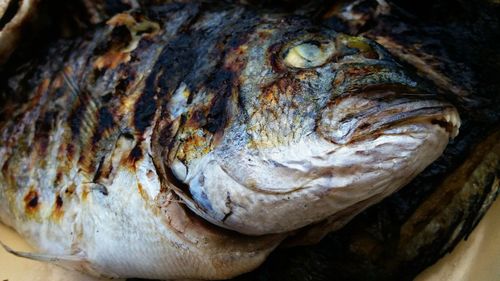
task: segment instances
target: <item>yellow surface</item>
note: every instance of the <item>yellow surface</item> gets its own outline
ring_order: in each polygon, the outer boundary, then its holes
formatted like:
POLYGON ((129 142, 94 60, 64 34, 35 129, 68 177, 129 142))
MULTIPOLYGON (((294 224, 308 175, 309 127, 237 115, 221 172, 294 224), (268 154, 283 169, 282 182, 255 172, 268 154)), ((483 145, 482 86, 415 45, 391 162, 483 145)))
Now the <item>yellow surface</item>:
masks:
MULTIPOLYGON (((461 242, 452 253, 447 255, 436 264, 425 271, 415 281, 500 281, 500 200, 497 200, 477 227, 467 241, 461 242)), ((71 272, 53 265, 38 262, 16 257, 0 249, 0 280, 19 281, 92 281, 103 280, 94 278, 75 272, 71 272)), ((0 240, 14 249, 22 251, 29 251, 30 247, 12 230, 0 224, 0 240)))

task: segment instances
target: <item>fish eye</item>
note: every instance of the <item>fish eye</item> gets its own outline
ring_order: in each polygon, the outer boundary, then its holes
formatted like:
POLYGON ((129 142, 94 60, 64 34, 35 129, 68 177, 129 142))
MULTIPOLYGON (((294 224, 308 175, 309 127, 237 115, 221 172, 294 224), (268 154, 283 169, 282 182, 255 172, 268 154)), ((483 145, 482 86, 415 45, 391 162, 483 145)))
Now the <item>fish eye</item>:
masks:
POLYGON ((300 43, 290 48, 284 52, 283 59, 284 62, 287 66, 297 68, 310 68, 320 66, 324 64, 328 61, 335 51, 334 42, 323 42, 311 40, 300 43))

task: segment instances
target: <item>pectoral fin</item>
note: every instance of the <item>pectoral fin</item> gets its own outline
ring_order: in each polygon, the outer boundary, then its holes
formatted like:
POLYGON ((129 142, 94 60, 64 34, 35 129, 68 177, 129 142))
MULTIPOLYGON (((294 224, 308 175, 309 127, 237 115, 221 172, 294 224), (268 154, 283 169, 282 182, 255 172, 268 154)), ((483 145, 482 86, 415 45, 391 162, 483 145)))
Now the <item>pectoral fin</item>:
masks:
MULTIPOLYGON (((14 250, 0 241, 0 245, 8 252, 16 256, 42 262, 46 262, 57 265, 66 269, 82 272, 96 276, 100 277, 104 277, 102 273, 105 271, 101 270, 89 261, 83 253, 79 253, 74 255, 59 255, 39 253, 18 251, 14 250)), ((105 277, 109 277, 113 278, 118 276, 110 276, 107 272, 105 277)))

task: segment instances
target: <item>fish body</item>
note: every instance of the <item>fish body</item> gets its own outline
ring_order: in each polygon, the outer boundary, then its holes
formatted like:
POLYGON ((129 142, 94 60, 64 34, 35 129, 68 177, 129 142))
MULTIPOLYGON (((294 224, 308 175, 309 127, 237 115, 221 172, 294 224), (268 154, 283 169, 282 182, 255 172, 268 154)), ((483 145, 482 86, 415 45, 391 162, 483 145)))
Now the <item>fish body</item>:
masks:
POLYGON ((106 25, 78 39, 57 41, 37 64, 23 69, 10 77, 4 90, 8 100, 2 109, 0 128, 0 220, 14 228, 39 250, 38 254, 16 253, 23 256, 49 261, 97 275, 117 277, 216 279, 228 278, 255 269, 286 237, 303 227, 334 216, 337 229, 358 213, 406 184, 442 153, 449 139, 456 136, 460 122, 457 110, 422 79, 397 63, 386 49, 368 39, 344 35, 299 17, 260 11, 237 5, 215 6, 202 3, 172 3, 119 14, 108 20, 106 25))

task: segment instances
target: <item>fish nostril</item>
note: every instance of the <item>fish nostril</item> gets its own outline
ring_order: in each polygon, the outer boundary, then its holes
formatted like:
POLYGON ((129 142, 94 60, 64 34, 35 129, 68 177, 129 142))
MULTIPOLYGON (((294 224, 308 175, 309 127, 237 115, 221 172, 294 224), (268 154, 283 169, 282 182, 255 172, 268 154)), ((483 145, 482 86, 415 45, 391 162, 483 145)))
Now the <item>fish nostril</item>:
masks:
POLYGON ((370 59, 381 59, 380 55, 369 40, 365 38, 357 36, 347 36, 343 35, 345 36, 340 36, 338 44, 344 47, 344 52, 343 56, 359 55, 365 58, 370 59))
POLYGON ((365 42, 361 43, 357 42, 355 44, 349 45, 352 49, 353 48, 357 49, 359 53, 358 54, 366 58, 371 59, 380 59, 380 58, 379 54, 367 43, 365 42))

